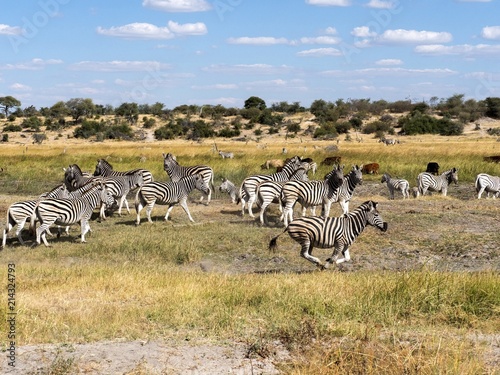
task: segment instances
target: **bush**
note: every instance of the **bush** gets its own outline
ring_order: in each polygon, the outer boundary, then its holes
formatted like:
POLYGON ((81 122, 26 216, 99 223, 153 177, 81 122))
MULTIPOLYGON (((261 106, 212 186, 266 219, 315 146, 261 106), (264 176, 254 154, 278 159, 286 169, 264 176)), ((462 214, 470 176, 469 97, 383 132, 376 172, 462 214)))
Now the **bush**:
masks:
POLYGON ((39 131, 42 124, 41 120, 37 117, 36 116, 32 116, 27 119, 24 119, 22 123, 21 122, 21 127, 25 129, 29 128, 30 129, 35 131, 39 131))
POLYGON ((315 129, 313 137, 316 138, 329 139, 336 138, 338 135, 335 125, 335 123, 331 122, 325 122, 315 129))
POLYGON ((374 121, 367 124, 363 127, 362 132, 363 134, 382 133, 390 133, 392 129, 392 127, 390 123, 382 121, 374 121))
POLYGON ((239 136, 241 133, 238 127, 235 127, 232 129, 226 126, 226 127, 222 129, 218 132, 218 136, 220 137, 231 138, 229 137, 239 136))
POLYGON ((17 132, 22 131, 22 128, 18 125, 11 124, 6 126, 5 126, 3 131, 6 132, 17 132))
POLYGON ((2 134, 2 142, 8 142, 9 138, 9 135, 7 134, 2 134))

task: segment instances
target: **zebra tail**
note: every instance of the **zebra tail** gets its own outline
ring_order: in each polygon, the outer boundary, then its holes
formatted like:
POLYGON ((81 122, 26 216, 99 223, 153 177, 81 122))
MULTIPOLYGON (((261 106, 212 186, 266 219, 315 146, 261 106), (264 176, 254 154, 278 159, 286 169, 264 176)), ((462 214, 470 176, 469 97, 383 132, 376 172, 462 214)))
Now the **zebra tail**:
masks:
POLYGON ((134 204, 134 205, 136 212, 138 212, 139 206, 139 205, 143 205, 144 207, 144 199, 141 193, 141 188, 139 188, 136 193, 134 204))
POLYGON ((280 237, 283 233, 287 232, 288 228, 287 227, 284 231, 273 238, 271 240, 269 244, 269 251, 276 252, 277 246, 277 241, 278 237, 280 237))

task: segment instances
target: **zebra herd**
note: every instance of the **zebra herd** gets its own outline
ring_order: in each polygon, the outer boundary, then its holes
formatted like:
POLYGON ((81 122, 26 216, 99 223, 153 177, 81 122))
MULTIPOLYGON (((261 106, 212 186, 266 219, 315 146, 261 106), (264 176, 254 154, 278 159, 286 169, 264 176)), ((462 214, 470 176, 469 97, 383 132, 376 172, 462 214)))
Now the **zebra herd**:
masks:
MULTIPOLYGON (((349 247, 367 226, 371 225, 385 232, 389 226, 379 215, 377 202, 367 201, 349 213, 349 203, 357 186, 363 183, 363 166, 354 165, 344 176, 344 166, 336 163, 322 180, 309 180, 308 173, 316 170, 316 162, 296 156, 287 160, 279 171, 269 174, 257 174, 246 177, 239 187, 224 177, 218 191, 228 193, 233 203, 241 204, 241 216, 247 211, 250 217, 255 217, 252 208, 255 203, 260 209, 259 221, 263 225, 267 225, 266 209, 272 203, 278 203, 285 229, 282 233, 288 232, 289 236, 301 245, 301 256, 321 268, 327 268, 332 264, 350 260, 349 247), (311 254, 313 247, 334 248, 332 255, 324 264, 311 254), (331 205, 336 202, 342 207, 341 217, 329 217, 331 205), (302 206, 301 217, 294 219, 293 214, 297 201, 302 206), (321 206, 321 214, 316 216, 317 206, 321 206), (312 216, 305 216, 308 208, 312 216)), ((104 159, 99 159, 93 174, 84 173, 76 163, 64 169, 64 182, 37 199, 13 203, 7 210, 7 220, 3 230, 2 247, 6 247, 7 233, 17 225, 16 235, 20 243, 25 244, 20 234, 27 220, 36 236, 36 244, 49 245, 46 236, 51 236, 50 228, 54 225, 66 227, 66 233, 70 225, 79 223, 81 227, 81 242, 85 242, 85 236, 91 229, 89 223, 93 211, 99 208, 99 218, 105 221, 107 209, 118 207, 119 216, 123 206, 130 212, 126 197, 130 192, 135 191, 136 226, 141 224, 141 212, 145 208, 148 222, 152 222, 151 214, 155 204, 168 206, 164 220, 168 220, 171 211, 175 205, 180 205, 186 213, 190 221, 194 222, 187 205, 188 196, 195 188, 202 193, 200 202, 210 203, 214 185, 214 170, 207 165, 181 166, 173 154, 163 153, 163 168, 171 180, 167 182, 155 181, 150 171, 143 169, 124 171, 114 171, 112 166, 104 159)), ((425 171, 418 175, 415 197, 432 191, 447 195, 449 184, 458 183, 458 168, 453 168, 437 176, 425 171)), ((500 196, 500 178, 482 173, 477 176, 475 184, 479 199, 484 192, 495 197, 500 196)), ((393 177, 388 173, 384 173, 380 182, 387 184, 390 199, 394 199, 395 192, 400 190, 404 200, 409 198, 409 184, 407 180, 393 177)), ((274 250, 279 234, 271 240, 269 247, 274 250)), ((58 226, 58 236, 62 232, 58 226)))

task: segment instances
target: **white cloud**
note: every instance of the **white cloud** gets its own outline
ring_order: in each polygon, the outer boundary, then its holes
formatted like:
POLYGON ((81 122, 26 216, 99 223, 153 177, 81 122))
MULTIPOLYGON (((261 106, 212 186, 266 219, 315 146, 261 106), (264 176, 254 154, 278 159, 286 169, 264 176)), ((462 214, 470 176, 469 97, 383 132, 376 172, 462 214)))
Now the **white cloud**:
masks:
POLYGON ((31 91, 32 89, 31 87, 20 83, 15 83, 11 85, 10 84, 9 88, 15 91, 31 91))
POLYGON ((20 35, 23 33, 23 29, 19 27, 15 27, 4 24, 0 24, 0 35, 20 35))
POLYGON ((70 70, 89 71, 101 71, 105 72, 122 71, 158 71, 166 69, 170 69, 170 65, 154 61, 106 61, 102 62, 96 61, 84 61, 71 65, 70 70))
POLYGON ((393 1, 375 0, 370 0, 367 6, 371 8, 384 9, 391 9, 394 7, 394 3, 393 1))
POLYGON ((236 38, 230 38, 226 41, 231 44, 254 45, 268 45, 287 44, 291 43, 285 38, 265 37, 240 37, 236 38))
POLYGON ((213 85, 208 85, 202 86, 196 85, 190 87, 197 90, 231 90, 238 89, 238 85, 234 84, 215 84, 213 85))
POLYGON ((341 39, 337 37, 327 36, 320 36, 318 37, 311 37, 313 38, 308 37, 304 37, 299 40, 303 44, 336 44, 340 43, 341 39))
POLYGON ((324 31, 325 34, 330 35, 336 35, 338 33, 336 29, 337 28, 331 27, 327 27, 324 31))
POLYGON ((376 38, 377 42, 386 43, 417 43, 421 44, 426 43, 444 43, 448 42, 452 40, 452 35, 447 32, 421 31, 413 30, 398 29, 394 30, 387 30, 382 34, 376 38))
POLYGON ((375 62, 376 65, 387 66, 402 65, 403 63, 403 61, 399 59, 382 59, 375 62))
POLYGON ((142 5, 146 7, 168 12, 197 12, 208 11, 212 9, 212 7, 210 3, 204 0, 143 0, 142 5))
POLYGON ((431 75, 448 76, 457 74, 457 72, 447 68, 443 69, 439 68, 431 69, 418 69, 392 68, 388 68, 382 67, 380 68, 371 68, 361 69, 350 71, 333 70, 320 72, 323 75, 340 77, 344 78, 350 76, 365 76, 371 78, 375 76, 405 76, 424 75, 422 76, 431 75))
POLYGON ((350 0, 306 0, 306 4, 320 6, 341 6, 343 7, 351 5, 351 4, 350 0))
POLYGON ((115 37, 129 38, 138 39, 170 39, 174 37, 174 34, 170 31, 168 27, 158 27, 154 25, 147 23, 132 23, 125 25, 116 27, 112 27, 108 29, 100 27, 97 28, 97 33, 103 35, 115 37))
POLYGON ((194 23, 179 24, 173 21, 169 21, 168 26, 172 32, 176 34, 183 35, 203 35, 207 33, 207 28, 205 24, 200 22, 194 23))
POLYGON ((13 64, 0 65, 0 70, 40 70, 44 69, 47 65, 52 65, 63 64, 63 60, 53 59, 44 60, 39 58, 35 58, 31 60, 32 61, 13 64))
POLYGON ((378 34, 370 31, 368 26, 362 26, 360 27, 356 27, 351 31, 351 35, 362 38, 374 37, 378 34))
POLYGON ((415 47, 415 52, 422 54, 429 55, 462 55, 469 56, 492 55, 496 55, 500 54, 500 45, 492 45, 486 44, 470 45, 466 44, 462 45, 447 46, 439 44, 433 44, 431 45, 424 45, 415 47))
POLYGON ((281 74, 286 73, 291 71, 291 67, 285 65, 275 66, 267 64, 239 64, 233 65, 219 64, 215 64, 201 69, 204 71, 214 73, 237 74, 281 74))
POLYGON ((298 56, 305 57, 312 57, 333 56, 342 56, 342 52, 339 50, 335 48, 320 48, 316 49, 313 49, 301 51, 297 53, 298 56))
POLYGON ((482 29, 482 33, 481 34, 483 38, 488 39, 500 39, 500 26, 487 26, 482 29))

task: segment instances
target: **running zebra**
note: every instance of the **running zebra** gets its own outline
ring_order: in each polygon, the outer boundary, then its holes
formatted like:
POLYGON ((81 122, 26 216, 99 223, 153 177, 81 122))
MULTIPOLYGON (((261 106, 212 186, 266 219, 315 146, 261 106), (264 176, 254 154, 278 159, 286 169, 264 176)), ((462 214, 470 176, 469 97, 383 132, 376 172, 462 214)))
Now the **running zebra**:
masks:
POLYGON ((103 201, 107 206, 111 206, 115 201, 104 184, 98 182, 86 185, 86 191, 80 198, 74 198, 56 199, 52 198, 44 199, 38 202, 31 217, 31 225, 34 226, 35 220, 39 221, 40 225, 36 230, 36 244, 41 245, 41 239, 48 248, 49 246, 46 237, 46 233, 49 233, 49 227, 54 224, 66 226, 80 222, 81 230, 81 242, 84 243, 86 234, 90 229, 89 221, 94 209, 100 206, 103 201))
POLYGON ((151 172, 145 169, 135 169, 127 171, 114 171, 112 165, 104 159, 98 159, 96 167, 93 176, 113 177, 116 176, 124 176, 132 174, 141 173, 143 178, 143 182, 146 183, 150 182, 154 180, 153 176, 151 172))
POLYGON ((427 172, 423 172, 418 175, 417 179, 418 195, 424 196, 427 191, 441 192, 443 196, 447 195, 448 186, 453 182, 458 185, 458 168, 453 168, 447 171, 446 171, 437 177, 427 172))
MULTIPOLYGON (((214 186, 213 180, 214 178, 214 173, 212 168, 208 166, 204 165, 188 166, 188 167, 179 165, 177 161, 175 156, 170 153, 167 154, 163 153, 164 163, 164 169, 168 175, 172 182, 179 182, 181 178, 191 175, 197 174, 201 174, 205 182, 207 188, 207 192, 202 193, 207 197, 207 203, 208 205, 211 199, 212 189, 214 186)), ((200 198, 200 202, 204 199, 204 195, 200 198)))
POLYGON ((305 216, 307 208, 319 205, 322 205, 322 215, 328 218, 332 203, 338 200, 338 192, 344 180, 343 170, 343 166, 336 165, 323 181, 289 181, 284 184, 280 196, 283 213, 282 215, 285 227, 293 220, 293 212, 296 202, 300 202, 302 206, 302 216, 305 216))
POLYGON ((223 193, 228 193, 231 199, 232 203, 236 203, 237 201, 237 196, 238 192, 236 187, 234 183, 233 183, 229 180, 223 177, 222 182, 222 183, 219 188, 219 191, 223 193))
MULTIPOLYGON (((64 184, 62 184, 57 186, 50 191, 41 195, 38 200, 33 200, 16 202, 10 205, 7 211, 6 223, 3 230, 2 247, 3 249, 6 245, 7 237, 8 232, 17 224, 16 235, 21 245, 25 245, 21 235, 23 229, 27 220, 30 219, 35 209, 37 203, 39 199, 46 198, 66 198, 69 196, 66 188, 64 184)), ((35 233, 35 228, 30 225, 30 232, 35 233)))
MULTIPOLYGON (((283 186, 287 181, 264 181, 257 186, 256 194, 257 196, 257 206, 261 208, 260 213, 260 221, 262 225, 267 224, 267 217, 264 216, 265 211, 271 203, 278 203, 280 211, 282 212, 281 199, 280 199, 283 186)), ((290 181, 308 181, 307 169, 302 167, 295 171, 290 178, 290 181)))
POLYGON ((137 192, 135 200, 135 207, 137 214, 136 225, 140 225, 140 212, 145 206, 148 221, 152 223, 151 214, 153 208, 156 203, 160 205, 169 205, 165 217, 166 222, 174 205, 178 204, 183 208, 191 222, 194 222, 187 205, 187 200, 189 193, 196 188, 204 194, 208 194, 209 188, 206 181, 201 173, 197 173, 183 177, 177 182, 151 182, 143 185, 137 192))
POLYGON ((500 177, 494 176, 485 173, 481 173, 476 176, 475 184, 476 190, 478 194, 478 199, 480 199, 483 192, 486 192, 489 199, 491 193, 493 193, 493 198, 498 197, 500 193, 500 177))
POLYGON ((295 156, 285 163, 281 171, 268 175, 255 175, 245 178, 239 190, 239 199, 241 202, 241 212, 243 217, 244 215, 246 205, 249 213, 252 218, 255 217, 252 210, 252 206, 256 199, 256 191, 259 184, 264 181, 289 181, 294 172, 301 167, 304 167, 299 156, 295 156))
POLYGON ((272 239, 269 244, 269 249, 273 251, 277 248, 277 238, 287 231, 290 237, 301 245, 301 256, 322 269, 326 269, 333 263, 339 264, 350 260, 349 248, 356 239, 368 225, 374 226, 384 232, 388 229, 388 222, 384 222, 377 209, 378 203, 371 201, 367 201, 349 214, 342 217, 328 217, 324 218, 315 216, 311 217, 302 217, 297 219, 290 223, 282 233, 272 239), (325 248, 334 248, 332 255, 322 264, 320 260, 316 257, 312 256, 312 251, 314 247, 325 248), (342 254, 342 258, 338 257, 342 254))
POLYGON ((393 200, 394 198, 394 192, 397 190, 401 191, 402 195, 403 195, 403 199, 408 198, 409 198, 409 182, 405 179, 392 178, 389 173, 383 173, 385 174, 382 176, 381 183, 387 182, 386 183, 389 190, 390 199, 393 200))

